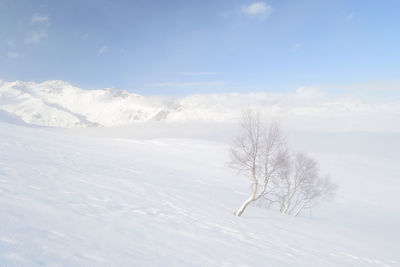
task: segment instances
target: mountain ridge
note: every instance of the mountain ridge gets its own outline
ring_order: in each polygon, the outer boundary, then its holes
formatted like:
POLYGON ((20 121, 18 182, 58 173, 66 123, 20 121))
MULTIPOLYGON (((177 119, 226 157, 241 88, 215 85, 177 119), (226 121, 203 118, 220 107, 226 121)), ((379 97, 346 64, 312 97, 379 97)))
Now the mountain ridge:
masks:
POLYGON ((295 92, 279 93, 266 92, 197 94, 183 97, 159 96, 145 96, 119 89, 111 88, 92 90, 84 90, 65 81, 55 80, 50 80, 41 83, 17 81, 13 82, 0 81, 0 110, 18 118, 28 124, 49 127, 71 128, 101 126, 105 127, 126 125, 152 121, 177 122, 192 122, 196 121, 217 122, 230 122, 235 121, 240 117, 241 111, 247 108, 255 108, 261 110, 262 114, 270 119, 279 121, 305 128, 316 127, 320 130, 333 129, 379 131, 400 131, 400 126, 396 129, 388 127, 394 123, 400 114, 400 100, 377 100, 373 98, 364 98, 351 95, 329 95, 314 88, 298 88, 295 92))

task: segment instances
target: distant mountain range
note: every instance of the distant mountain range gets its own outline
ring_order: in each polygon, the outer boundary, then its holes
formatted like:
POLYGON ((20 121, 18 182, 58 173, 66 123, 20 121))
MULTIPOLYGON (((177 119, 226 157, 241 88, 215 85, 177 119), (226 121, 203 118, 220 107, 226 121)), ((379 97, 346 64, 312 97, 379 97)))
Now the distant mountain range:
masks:
POLYGON ((300 88, 291 93, 253 93, 201 94, 183 97, 155 96, 144 96, 116 89, 86 90, 74 86, 64 81, 52 80, 39 83, 18 81, 14 82, 0 81, 0 120, 34 125, 66 128, 100 126, 109 127, 151 121, 180 122, 206 121, 217 122, 230 122, 237 119, 243 109, 253 107, 261 110, 263 114, 269 118, 287 123, 300 125, 304 128, 313 128, 346 127, 342 130, 381 130, 387 125, 390 130, 400 130, 400 127, 393 127, 393 123, 397 120, 400 114, 400 101, 390 100, 379 100, 349 96, 328 95, 312 88, 300 88))
MULTIPOLYGON (((181 121, 211 119, 201 109, 200 105, 194 105, 189 98, 177 99, 179 98, 151 96, 144 96, 116 89, 84 90, 63 81, 48 81, 41 83, 25 82, 18 81, 14 82, 0 82, 0 109, 29 124, 57 127, 70 127, 107 126, 124 125, 139 122, 152 121, 181 121)), ((223 113, 223 108, 215 111, 219 107, 206 107, 213 113, 223 113)))

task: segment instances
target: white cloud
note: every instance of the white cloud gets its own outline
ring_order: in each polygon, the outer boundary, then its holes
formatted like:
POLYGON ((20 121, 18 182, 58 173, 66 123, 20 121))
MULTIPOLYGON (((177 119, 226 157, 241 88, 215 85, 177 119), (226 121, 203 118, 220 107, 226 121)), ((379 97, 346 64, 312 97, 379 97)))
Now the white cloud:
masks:
POLYGON ((325 96, 324 92, 316 88, 312 87, 300 87, 296 89, 296 93, 295 94, 298 98, 309 99, 316 99, 325 96))
POLYGON ((19 57, 20 56, 19 53, 11 51, 12 52, 8 52, 7 55, 7 57, 10 59, 15 59, 19 57))
POLYGON ((222 81, 200 81, 198 82, 167 82, 155 83, 151 85, 154 86, 159 87, 178 88, 193 89, 197 89, 214 88, 218 88, 223 85, 226 84, 222 81))
POLYGON ((355 12, 351 12, 349 15, 348 13, 347 20, 348 21, 352 20, 355 16, 356 15, 355 12))
POLYGON ((31 19, 32 23, 47 23, 49 21, 49 17, 47 16, 43 16, 38 14, 34 14, 31 19))
POLYGON ((103 45, 99 50, 98 52, 100 55, 106 53, 108 50, 108 46, 107 45, 103 45))
POLYGON ((50 25, 50 18, 47 16, 43 16, 38 14, 34 14, 31 19, 32 24, 33 24, 32 29, 26 36, 25 38, 25 42, 29 44, 36 44, 38 43, 42 40, 48 37, 48 36, 47 32, 50 25))
POLYGON ((255 2, 251 4, 242 8, 242 11, 248 15, 253 16, 255 16, 261 19, 265 19, 266 18, 272 13, 273 9, 271 6, 263 2, 255 2))
POLYGON ((47 32, 47 30, 43 30, 41 31, 34 31, 28 34, 26 38, 25 37, 25 42, 30 44, 34 44, 38 43, 43 39, 48 37, 47 32))

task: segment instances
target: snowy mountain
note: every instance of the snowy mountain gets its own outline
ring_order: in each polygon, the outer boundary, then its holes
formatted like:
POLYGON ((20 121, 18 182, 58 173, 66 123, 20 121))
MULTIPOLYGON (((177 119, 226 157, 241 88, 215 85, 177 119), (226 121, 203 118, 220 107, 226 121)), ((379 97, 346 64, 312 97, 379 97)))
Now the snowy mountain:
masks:
POLYGON ((232 118, 231 114, 224 107, 217 104, 207 105, 198 102, 196 96, 180 99, 176 99, 169 97, 143 96, 116 89, 84 90, 62 81, 48 81, 41 83, 25 82, 17 81, 15 82, 0 82, 0 109, 13 115, 30 124, 45 126, 74 128, 73 127, 128 125, 136 122, 155 121, 175 121, 208 120, 214 121, 232 118), (227 112, 226 116, 220 116, 227 112))
POLYGON ((18 81, 10 83, 0 82, 0 108, 9 113, 18 116, 24 121, 28 123, 45 126, 66 127, 105 126, 117 125, 150 120, 162 120, 169 111, 179 108, 172 103, 153 97, 145 97, 118 90, 110 89, 86 91, 61 81, 49 81, 38 84, 30 82, 26 83, 18 81))
POLYGON ((236 93, 222 94, 195 95, 177 98, 156 96, 144 96, 116 89, 84 90, 62 81, 47 81, 42 83, 24 82, 19 81, 13 82, 0 81, 0 110, 29 124, 44 126, 72 128, 76 127, 128 125, 134 123, 152 121, 179 122, 194 122, 198 121, 217 122, 227 122, 236 120, 242 110, 249 107, 256 107, 262 111, 264 115, 276 120, 284 121, 295 127, 318 127, 318 129, 369 130, 392 130, 400 113, 400 101, 386 100, 382 101, 351 96, 337 96, 327 95, 313 88, 299 88, 293 93, 254 93, 240 94, 236 93))

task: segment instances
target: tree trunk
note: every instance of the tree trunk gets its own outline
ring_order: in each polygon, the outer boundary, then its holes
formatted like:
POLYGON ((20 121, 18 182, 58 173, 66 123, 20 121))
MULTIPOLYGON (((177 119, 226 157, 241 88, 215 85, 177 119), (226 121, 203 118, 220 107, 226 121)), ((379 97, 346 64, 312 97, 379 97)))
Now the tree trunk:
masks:
POLYGON ((241 216, 248 205, 256 199, 258 187, 258 183, 256 180, 254 190, 252 196, 245 201, 239 209, 236 214, 237 216, 241 216))
POLYGON ((297 211, 294 216, 297 217, 300 212, 301 212, 304 207, 306 203, 307 202, 303 202, 303 203, 297 211))

